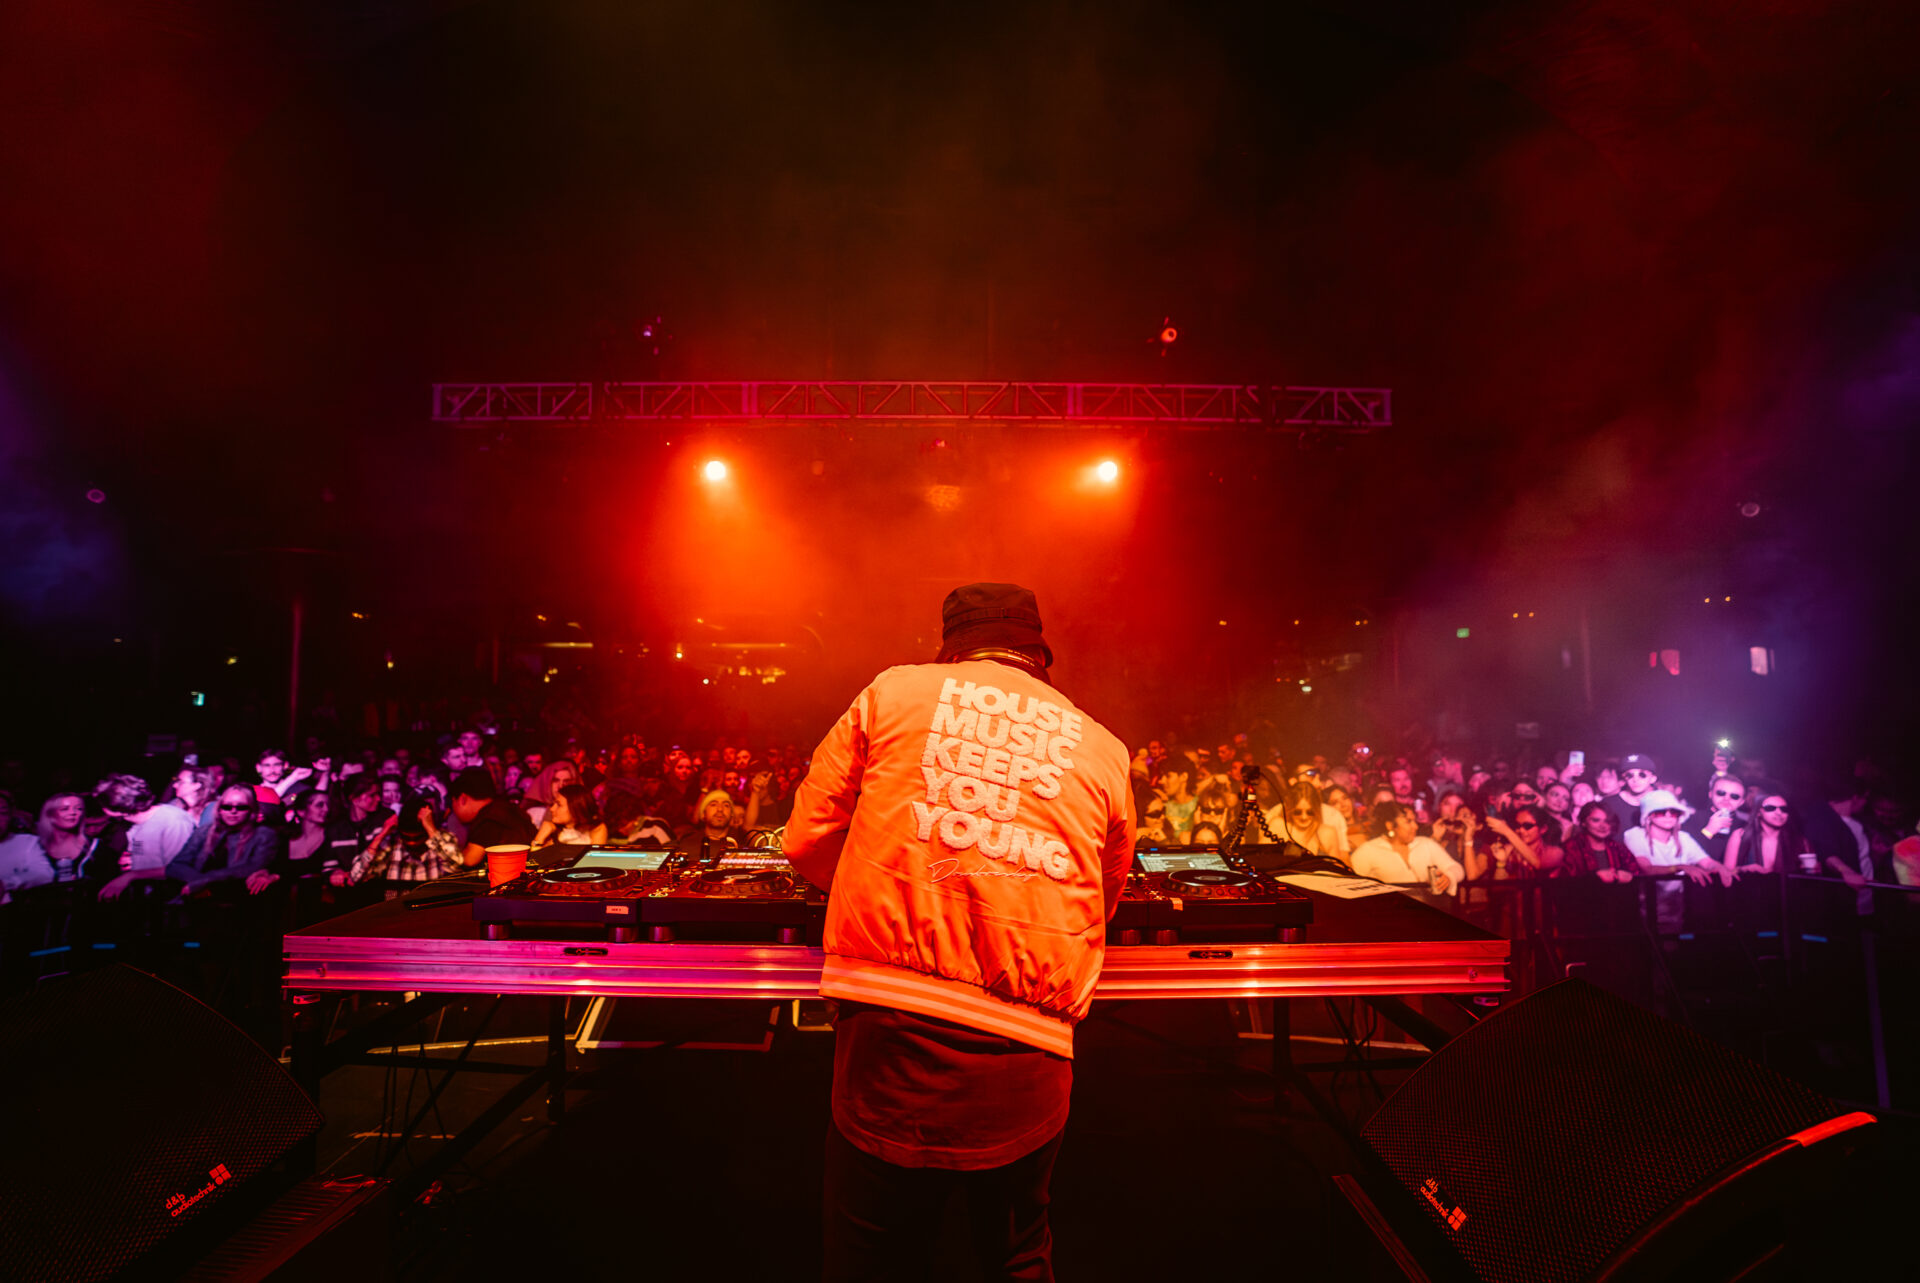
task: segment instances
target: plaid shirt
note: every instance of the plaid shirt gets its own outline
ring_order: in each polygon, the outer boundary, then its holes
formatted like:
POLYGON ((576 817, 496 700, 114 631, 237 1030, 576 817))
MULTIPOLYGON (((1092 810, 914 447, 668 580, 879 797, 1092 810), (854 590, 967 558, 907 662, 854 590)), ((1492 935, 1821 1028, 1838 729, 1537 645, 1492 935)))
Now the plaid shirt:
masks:
POLYGON ((429 835, 425 848, 416 854, 408 851, 401 843, 397 831, 374 843, 354 859, 348 878, 350 884, 358 884, 372 877, 383 875, 388 882, 423 882, 438 878, 461 868, 461 861, 452 837, 444 830, 436 830, 429 835))

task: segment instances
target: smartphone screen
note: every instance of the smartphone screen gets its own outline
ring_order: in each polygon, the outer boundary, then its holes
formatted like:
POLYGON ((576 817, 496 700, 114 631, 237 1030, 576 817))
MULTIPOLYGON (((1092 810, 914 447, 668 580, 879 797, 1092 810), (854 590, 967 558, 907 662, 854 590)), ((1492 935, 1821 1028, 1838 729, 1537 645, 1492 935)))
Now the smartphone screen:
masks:
POLYGON ((1580 750, 1571 750, 1568 755, 1568 765, 1584 765, 1584 751, 1580 750))

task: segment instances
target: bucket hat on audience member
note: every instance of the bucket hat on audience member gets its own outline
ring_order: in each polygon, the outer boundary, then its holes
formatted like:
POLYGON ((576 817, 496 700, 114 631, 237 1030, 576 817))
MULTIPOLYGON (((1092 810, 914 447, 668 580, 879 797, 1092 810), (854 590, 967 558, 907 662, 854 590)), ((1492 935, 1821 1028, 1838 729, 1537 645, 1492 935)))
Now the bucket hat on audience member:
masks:
POLYGON ((1655 790, 1648 793, 1643 799, 1640 810, 1641 823, 1643 827, 1652 814, 1665 810, 1672 810, 1684 812, 1685 808, 1675 794, 1666 790, 1655 790))

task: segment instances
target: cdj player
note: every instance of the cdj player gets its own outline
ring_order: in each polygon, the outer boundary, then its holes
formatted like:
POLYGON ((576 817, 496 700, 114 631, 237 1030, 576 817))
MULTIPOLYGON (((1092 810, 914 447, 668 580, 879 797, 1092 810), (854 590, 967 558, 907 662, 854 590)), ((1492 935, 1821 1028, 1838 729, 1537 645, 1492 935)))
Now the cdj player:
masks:
POLYGON ((688 864, 671 852, 617 847, 588 847, 571 864, 532 870, 473 899, 474 919, 485 924, 488 938, 509 938, 514 923, 601 925, 615 942, 696 939, 818 945, 824 924, 826 896, 791 869, 777 849, 726 850, 699 864, 688 864))
MULTIPOLYGON (((614 942, 695 940, 820 945, 828 897, 789 866, 779 850, 759 848, 718 851, 699 863, 666 851, 604 846, 584 848, 569 862, 552 861, 473 898, 473 915, 492 940, 510 938, 515 924, 600 926, 614 942)), ((1210 847, 1141 847, 1107 935, 1110 945, 1293 941, 1313 919, 1309 897, 1262 874, 1275 851, 1243 845, 1229 857, 1210 847)))
POLYGON ((1242 845, 1228 857, 1217 846, 1140 847, 1107 936, 1111 944, 1296 941, 1313 918, 1311 899, 1295 888, 1272 880, 1264 871, 1275 866, 1281 849, 1242 845))

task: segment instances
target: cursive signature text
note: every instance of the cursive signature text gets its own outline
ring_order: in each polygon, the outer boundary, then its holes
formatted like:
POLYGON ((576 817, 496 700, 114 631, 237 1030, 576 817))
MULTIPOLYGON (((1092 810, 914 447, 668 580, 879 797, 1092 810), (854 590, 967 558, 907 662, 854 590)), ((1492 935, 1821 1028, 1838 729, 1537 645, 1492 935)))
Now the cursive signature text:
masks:
POLYGON ((953 876, 1031 879, 1038 875, 1036 870, 1011 870, 989 869, 957 870, 958 859, 943 859, 932 862, 929 867, 933 882, 939 882, 953 876))

